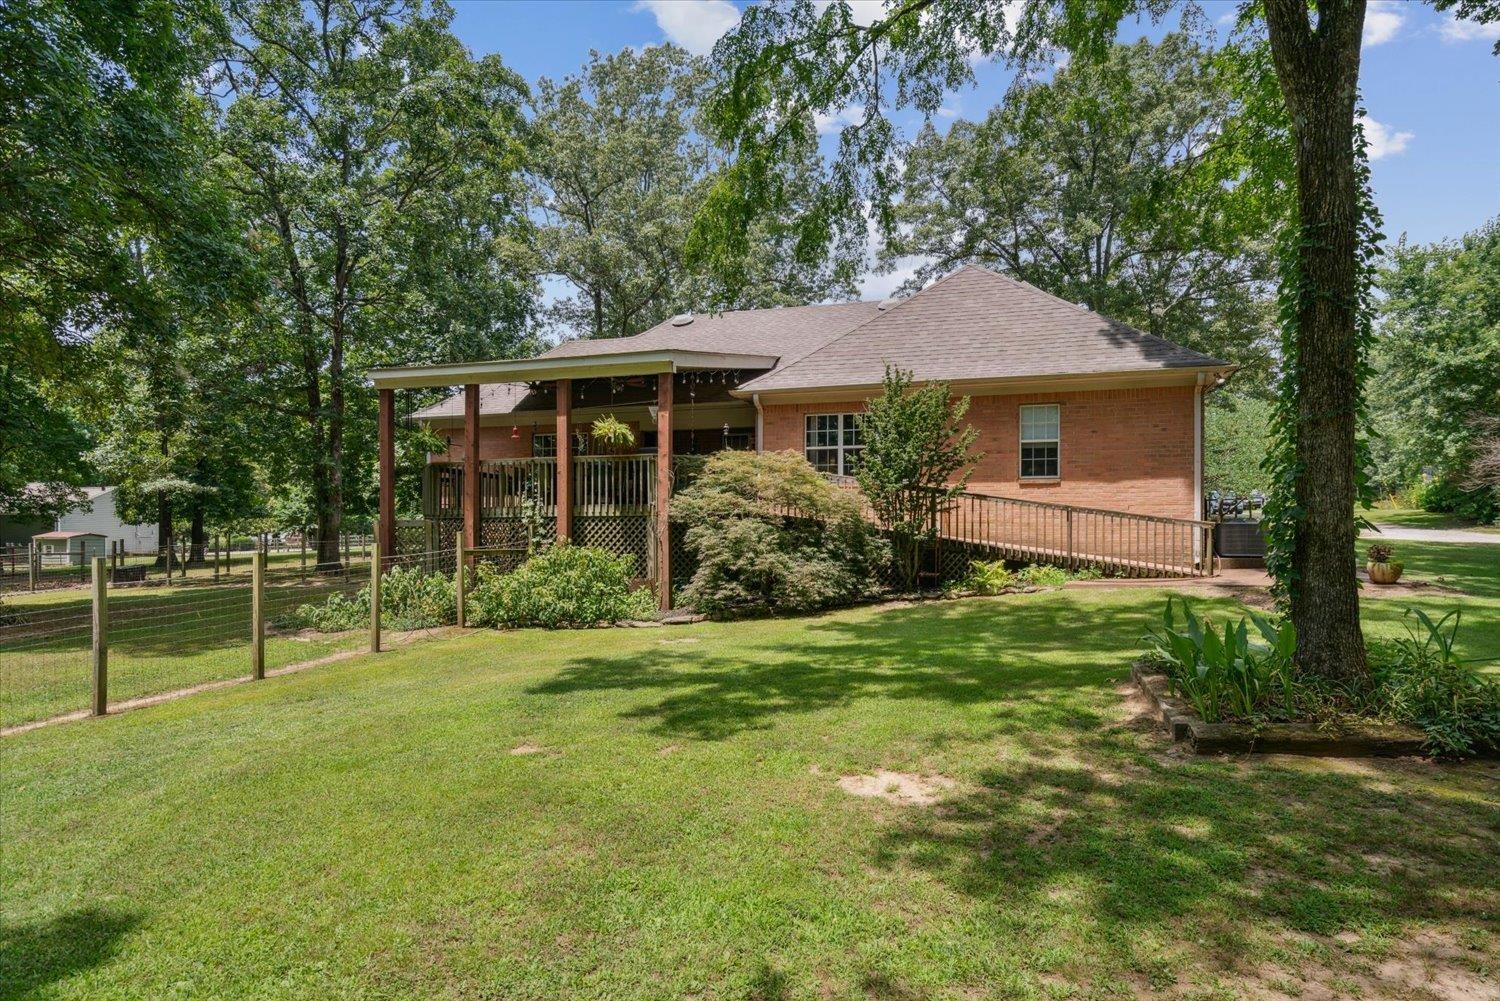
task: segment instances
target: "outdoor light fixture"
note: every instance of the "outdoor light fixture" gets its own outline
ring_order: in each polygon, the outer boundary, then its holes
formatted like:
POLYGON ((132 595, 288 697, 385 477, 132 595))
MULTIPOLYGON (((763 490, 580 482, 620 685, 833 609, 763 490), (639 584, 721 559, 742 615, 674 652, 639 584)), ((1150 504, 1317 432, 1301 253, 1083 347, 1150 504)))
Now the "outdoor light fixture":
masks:
POLYGON ((519 427, 513 425, 510 437, 514 440, 519 440, 521 436, 520 434, 519 427))

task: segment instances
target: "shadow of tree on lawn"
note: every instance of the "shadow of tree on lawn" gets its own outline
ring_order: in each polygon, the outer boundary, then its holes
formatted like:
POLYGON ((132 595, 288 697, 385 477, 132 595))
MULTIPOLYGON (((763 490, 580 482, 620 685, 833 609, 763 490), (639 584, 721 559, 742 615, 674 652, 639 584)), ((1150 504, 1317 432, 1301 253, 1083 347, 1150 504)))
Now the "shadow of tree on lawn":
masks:
POLYGON ((42 921, 22 924, 0 923, 0 999, 21 998, 40 988, 65 980, 78 973, 103 963, 113 956, 122 937, 140 922, 134 913, 112 912, 97 908, 82 908, 42 921))
POLYGON ((1015 726, 1035 727, 1047 721, 1070 727, 1097 726, 1099 693, 1119 678, 1151 619, 1140 600, 1115 606, 1083 603, 1063 593, 1024 602, 969 601, 880 609, 869 614, 798 620, 799 628, 772 628, 759 644, 739 644, 733 657, 713 652, 711 632, 702 646, 662 647, 623 654, 578 658, 553 677, 528 689, 528 694, 555 695, 594 691, 634 691, 644 698, 626 715, 650 722, 663 734, 713 740, 771 726, 780 715, 818 711, 864 698, 937 701, 959 706, 993 704, 995 718, 1004 723, 1007 707, 1025 706, 1015 726))

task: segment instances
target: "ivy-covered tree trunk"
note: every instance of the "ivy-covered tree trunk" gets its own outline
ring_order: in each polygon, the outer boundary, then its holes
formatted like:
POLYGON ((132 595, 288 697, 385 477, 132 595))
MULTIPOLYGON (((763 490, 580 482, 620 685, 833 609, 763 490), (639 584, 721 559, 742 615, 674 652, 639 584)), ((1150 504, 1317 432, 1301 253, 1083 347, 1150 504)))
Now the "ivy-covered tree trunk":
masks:
POLYGON ((1291 315, 1283 415, 1291 417, 1283 489, 1292 491, 1281 503, 1288 516, 1291 547, 1290 580, 1283 578, 1297 635, 1299 668, 1312 674, 1340 680, 1364 680, 1368 674, 1360 622, 1355 564, 1357 481, 1357 429, 1364 361, 1360 340, 1363 259, 1361 254, 1365 205, 1353 131, 1365 0, 1320 0, 1314 28, 1306 0, 1266 0, 1265 10, 1276 71, 1292 122, 1297 180, 1298 232, 1288 280, 1295 284, 1286 300, 1291 315))

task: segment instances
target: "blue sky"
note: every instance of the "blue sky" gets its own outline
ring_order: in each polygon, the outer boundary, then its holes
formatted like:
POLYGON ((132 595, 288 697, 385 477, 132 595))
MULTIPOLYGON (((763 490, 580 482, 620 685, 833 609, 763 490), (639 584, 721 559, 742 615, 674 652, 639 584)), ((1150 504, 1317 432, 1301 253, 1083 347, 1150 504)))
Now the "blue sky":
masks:
MULTIPOLYGON (((1500 25, 1483 26, 1459 21, 1416 2, 1374 0, 1367 18, 1362 79, 1372 141, 1374 187, 1391 239, 1404 232, 1417 242, 1456 236, 1500 214, 1500 59, 1491 53, 1500 25)), ((476 54, 499 53, 507 64, 533 82, 540 76, 561 77, 579 70, 592 48, 604 52, 671 41, 705 55, 716 39, 737 21, 742 3, 710 0, 453 0, 457 13, 454 30, 476 54)), ((1010 76, 1001 66, 979 66, 977 85, 950 96, 944 114, 978 118, 1001 99, 1010 76)), ((867 278, 864 295, 882 296, 904 277, 900 274, 867 278)), ((1208 15, 1230 21, 1237 4, 1207 0, 1208 15)), ((856 18, 873 18, 879 0, 855 0, 856 18)), ((832 149, 839 123, 827 121, 825 140, 832 149)), ((1148 26, 1123 32, 1125 38, 1161 32, 1148 26)))

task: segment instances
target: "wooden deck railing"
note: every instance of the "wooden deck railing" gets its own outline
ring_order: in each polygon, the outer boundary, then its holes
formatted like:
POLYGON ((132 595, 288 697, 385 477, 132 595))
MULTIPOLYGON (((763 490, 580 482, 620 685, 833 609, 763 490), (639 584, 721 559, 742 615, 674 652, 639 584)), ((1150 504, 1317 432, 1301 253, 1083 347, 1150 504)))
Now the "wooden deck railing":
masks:
POLYGON ((574 458, 574 512, 584 516, 643 514, 650 508, 655 491, 656 457, 648 454, 616 456, 588 456, 574 458))
MULTIPOLYGON (((1090 566, 1109 572, 1138 576, 1212 576, 1212 523, 1208 522, 1018 499, 974 492, 960 493, 938 517, 938 536, 945 542, 986 548, 1005 558, 1055 563, 1074 569, 1090 566)), ((832 477, 841 486, 858 489, 853 477, 832 477)))
MULTIPOLYGON (((1140 576, 1203 576, 1212 574, 1212 523, 966 492, 955 498, 938 516, 938 536, 945 542, 986 549, 1003 558, 1054 563, 1073 568, 1094 566, 1108 572, 1140 576)), ((644 516, 654 503, 656 456, 640 455, 574 457, 573 512, 583 516, 644 516)), ((519 517, 528 491, 533 491, 544 516, 556 515, 556 458, 521 458, 483 461, 481 492, 484 517, 519 517)), ((427 467, 424 500, 425 515, 432 520, 462 516, 461 464, 433 464, 427 467)), ((674 490, 690 480, 702 461, 686 455, 674 463, 674 490)), ((852 477, 830 477, 838 485, 858 490, 852 477)), ((876 521, 866 504, 867 516, 876 521)))

